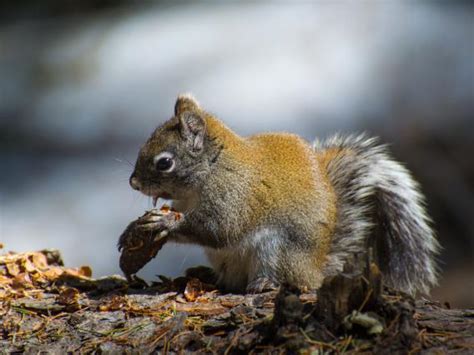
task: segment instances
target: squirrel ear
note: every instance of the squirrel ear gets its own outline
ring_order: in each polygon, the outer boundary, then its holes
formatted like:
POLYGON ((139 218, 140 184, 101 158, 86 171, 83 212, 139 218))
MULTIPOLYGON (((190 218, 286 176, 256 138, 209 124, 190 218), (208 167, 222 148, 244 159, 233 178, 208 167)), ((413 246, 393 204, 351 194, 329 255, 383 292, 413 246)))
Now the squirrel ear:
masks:
POLYGON ((180 95, 179 95, 175 104, 175 116, 177 116, 186 111, 190 111, 194 112, 199 111, 201 110, 200 106, 197 100, 190 94, 182 94, 180 95))
POLYGON ((178 116, 179 124, 179 130, 181 137, 185 140, 188 147, 192 152, 197 153, 203 149, 205 133, 206 133, 206 123, 204 119, 200 114, 195 112, 185 111, 178 116))

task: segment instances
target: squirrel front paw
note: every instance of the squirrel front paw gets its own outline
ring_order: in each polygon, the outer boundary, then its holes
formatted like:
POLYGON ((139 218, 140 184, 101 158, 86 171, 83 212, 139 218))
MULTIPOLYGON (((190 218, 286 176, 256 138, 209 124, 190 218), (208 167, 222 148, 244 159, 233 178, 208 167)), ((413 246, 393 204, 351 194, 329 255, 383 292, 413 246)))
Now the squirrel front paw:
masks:
POLYGON ((156 209, 152 209, 136 220, 132 222, 129 226, 139 232, 161 232, 165 230, 170 230, 175 228, 177 224, 181 219, 181 214, 175 211, 172 211, 169 209, 160 210, 156 209))
POLYGON ((158 252, 167 241, 168 234, 178 226, 182 221, 182 216, 179 212, 173 211, 166 207, 159 210, 155 209, 148 211, 142 216, 130 223, 120 237, 118 243, 118 248, 121 252, 120 261, 120 267, 129 281, 132 275, 137 272, 153 258, 157 255, 158 252))

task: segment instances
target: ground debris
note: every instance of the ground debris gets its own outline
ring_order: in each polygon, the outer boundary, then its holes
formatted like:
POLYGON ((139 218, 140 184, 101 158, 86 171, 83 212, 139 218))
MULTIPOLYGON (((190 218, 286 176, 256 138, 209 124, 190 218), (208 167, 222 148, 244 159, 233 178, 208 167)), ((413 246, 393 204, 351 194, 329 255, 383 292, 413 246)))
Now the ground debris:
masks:
POLYGON ((424 300, 416 301, 405 295, 383 287, 381 277, 376 266, 372 264, 362 273, 346 269, 341 275, 326 279, 318 293, 299 290, 286 284, 278 290, 257 294, 223 294, 212 284, 215 280, 212 271, 206 268, 194 268, 183 277, 172 279, 162 277, 150 286, 140 283, 129 284, 120 276, 92 279, 90 267, 65 268, 57 251, 48 250, 39 252, 11 253, 0 256, 0 348, 3 352, 90 353, 147 353, 155 351, 170 353, 192 352, 225 354, 238 353, 405 353, 444 352, 471 353, 474 349, 474 310, 449 309, 441 304, 424 300))

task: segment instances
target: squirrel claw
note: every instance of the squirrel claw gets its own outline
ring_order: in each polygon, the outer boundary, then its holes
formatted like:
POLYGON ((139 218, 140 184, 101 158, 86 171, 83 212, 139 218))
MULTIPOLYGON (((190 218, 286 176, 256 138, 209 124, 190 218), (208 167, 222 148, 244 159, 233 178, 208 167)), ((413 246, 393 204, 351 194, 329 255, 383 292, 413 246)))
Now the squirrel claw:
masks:
POLYGON ((157 214, 147 214, 147 215, 136 220, 136 228, 140 230, 148 230, 155 231, 167 229, 170 227, 170 219, 165 216, 157 214))

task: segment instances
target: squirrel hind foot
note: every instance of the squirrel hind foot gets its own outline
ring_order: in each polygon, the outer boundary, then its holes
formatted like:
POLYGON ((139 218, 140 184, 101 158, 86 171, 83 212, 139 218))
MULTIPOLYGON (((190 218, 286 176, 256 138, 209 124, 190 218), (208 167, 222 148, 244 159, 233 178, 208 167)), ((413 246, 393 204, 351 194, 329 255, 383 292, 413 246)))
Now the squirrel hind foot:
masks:
POLYGON ((248 283, 247 287, 246 288, 246 293, 256 294, 257 293, 262 293, 268 291, 272 291, 278 289, 278 284, 270 279, 265 277, 259 277, 248 283))

